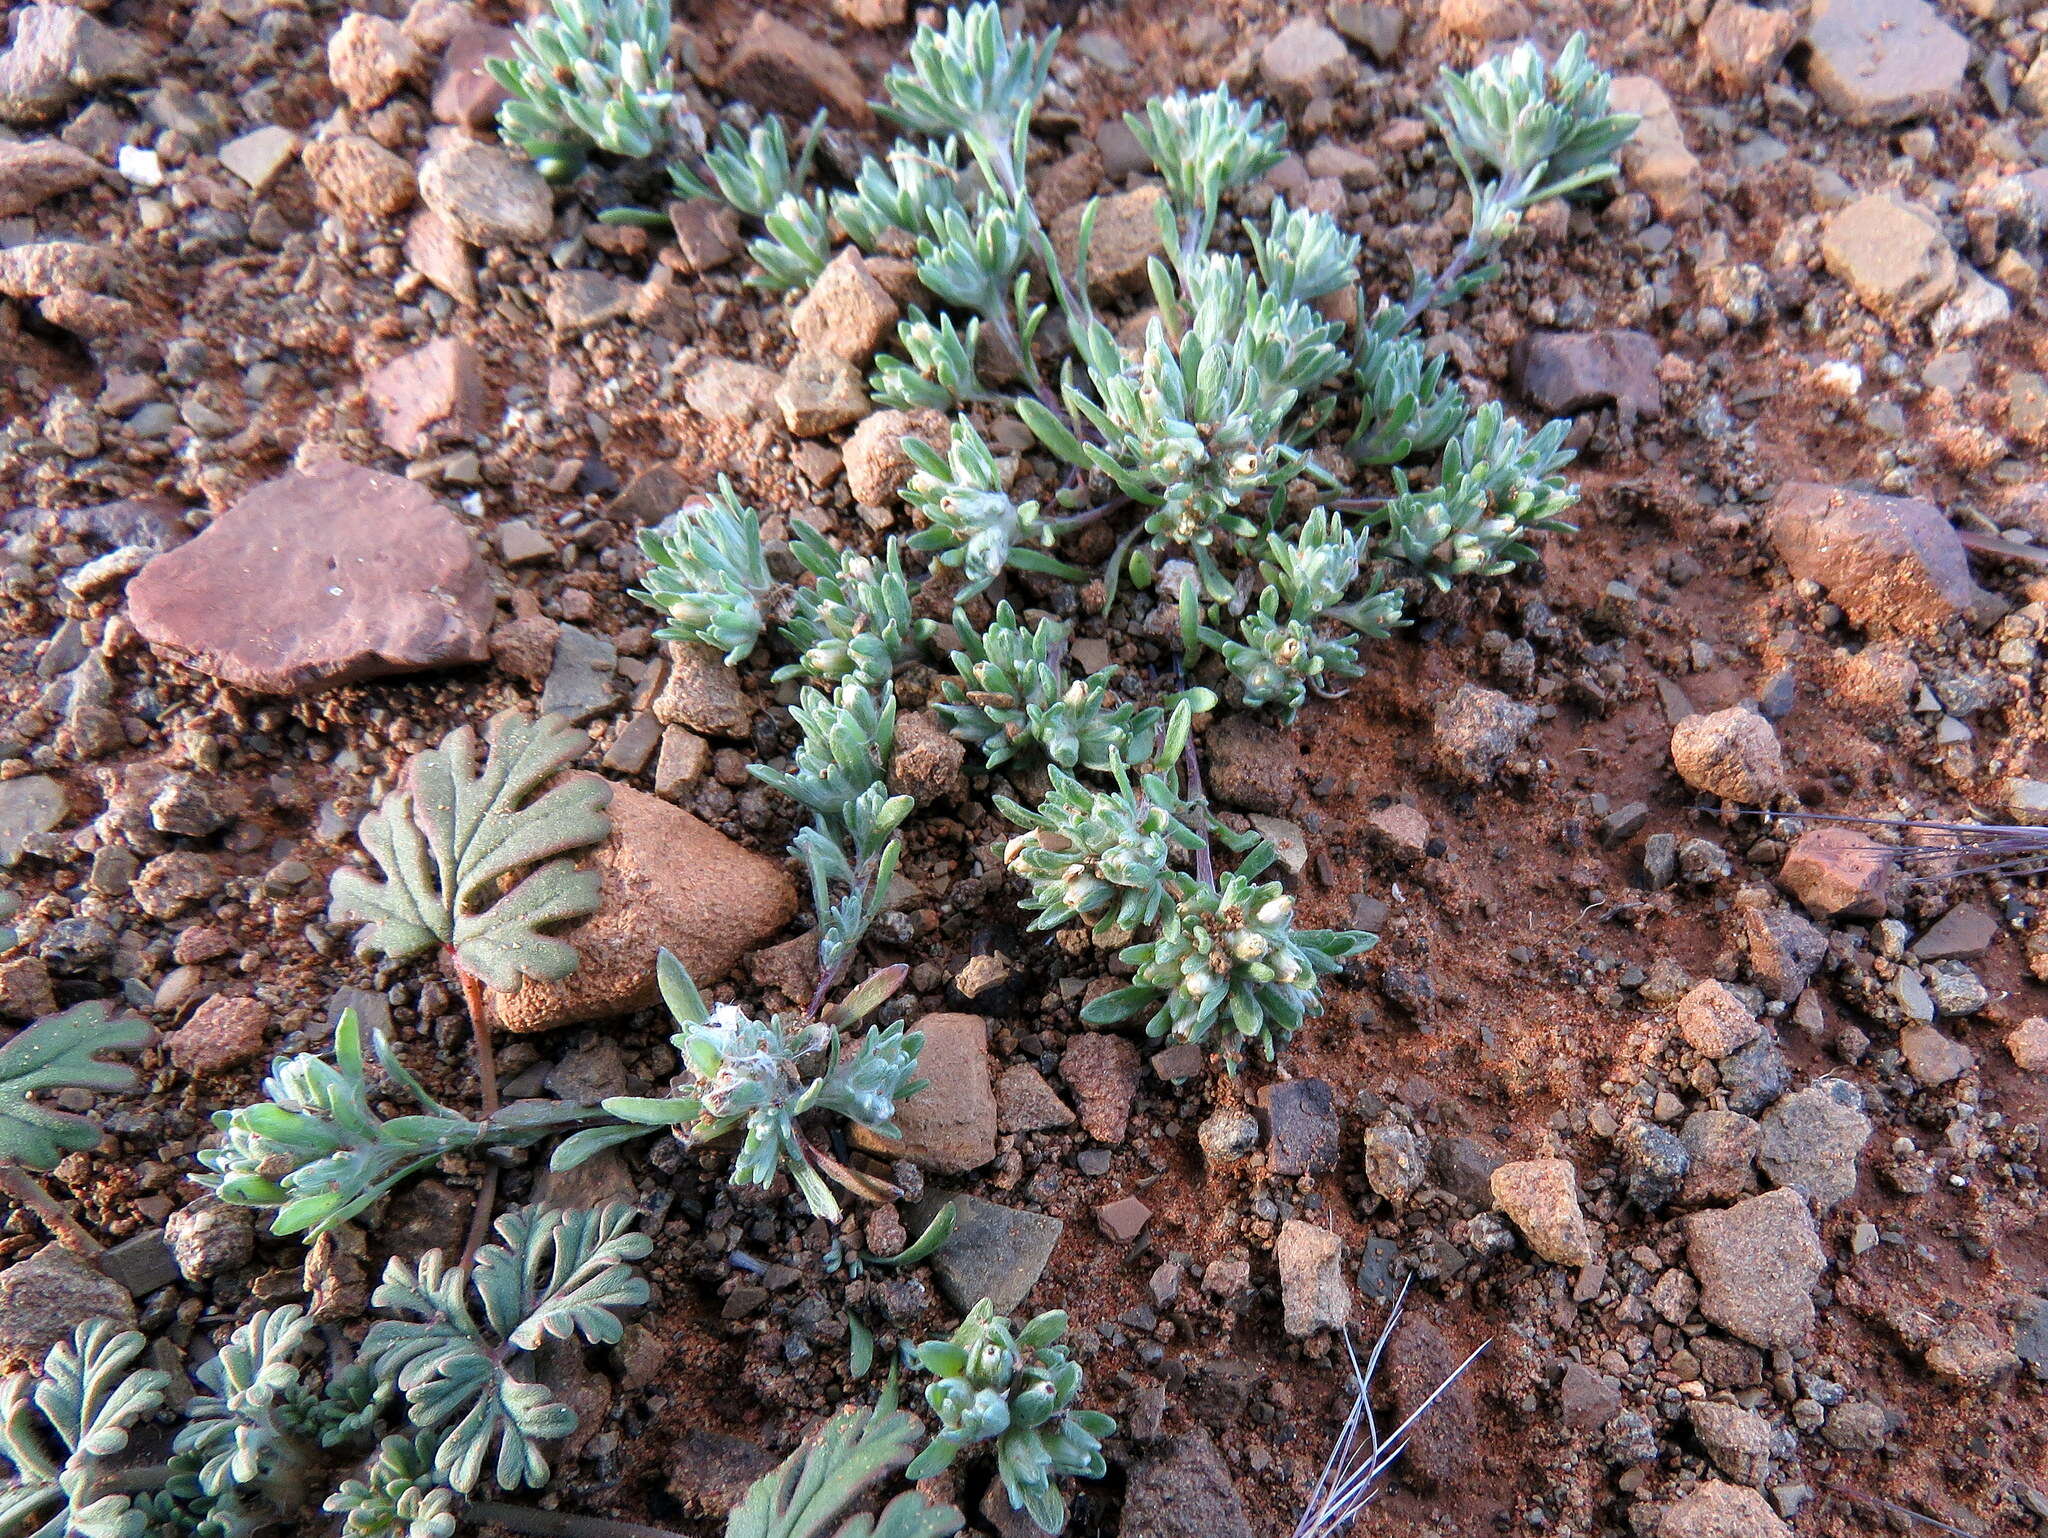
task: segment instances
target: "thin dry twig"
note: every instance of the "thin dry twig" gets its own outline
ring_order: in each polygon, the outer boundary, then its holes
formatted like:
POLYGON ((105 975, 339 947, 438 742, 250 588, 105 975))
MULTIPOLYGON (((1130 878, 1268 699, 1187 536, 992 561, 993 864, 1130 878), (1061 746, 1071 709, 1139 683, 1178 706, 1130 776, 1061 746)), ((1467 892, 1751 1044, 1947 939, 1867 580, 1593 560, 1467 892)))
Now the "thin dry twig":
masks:
POLYGON ((1812 821, 1873 826, 1932 835, 1940 842, 1893 845, 1870 839, 1869 849, 1903 867, 1941 862, 1945 868, 1930 874, 1941 877, 1989 876, 2017 879, 2048 872, 2048 827, 1967 823, 1814 812, 1767 813, 1755 810, 1748 815, 1768 816, 1790 821, 1812 821))
POLYGON ((1409 1284, 1405 1280, 1362 1370, 1347 1332, 1344 1340, 1354 1382, 1354 1402, 1320 1474, 1306 1510, 1294 1529, 1293 1538, 1333 1538, 1349 1526, 1378 1494, 1380 1483, 1404 1451, 1409 1432, 1492 1343, 1483 1342, 1411 1413, 1383 1439, 1370 1402, 1370 1384, 1401 1317, 1409 1284))

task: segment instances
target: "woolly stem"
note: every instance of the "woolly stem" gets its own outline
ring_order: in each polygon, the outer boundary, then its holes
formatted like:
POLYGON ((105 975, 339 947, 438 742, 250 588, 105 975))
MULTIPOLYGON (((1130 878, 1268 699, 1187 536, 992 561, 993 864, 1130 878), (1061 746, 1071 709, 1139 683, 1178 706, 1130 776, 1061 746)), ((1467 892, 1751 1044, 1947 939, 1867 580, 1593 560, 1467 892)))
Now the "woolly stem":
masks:
POLYGON ((67 1250, 86 1259, 92 1259, 103 1253, 104 1247, 35 1179, 19 1166, 10 1162, 0 1162, 0 1192, 37 1216, 52 1235, 67 1250))

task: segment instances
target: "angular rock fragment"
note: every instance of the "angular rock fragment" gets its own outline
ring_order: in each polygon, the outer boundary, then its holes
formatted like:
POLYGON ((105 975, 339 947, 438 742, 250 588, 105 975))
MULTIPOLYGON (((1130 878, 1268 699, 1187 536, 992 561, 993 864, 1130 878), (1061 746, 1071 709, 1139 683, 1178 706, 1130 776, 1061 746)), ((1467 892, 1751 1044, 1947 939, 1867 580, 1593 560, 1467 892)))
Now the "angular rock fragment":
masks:
POLYGON ((486 660, 493 603, 486 574, 466 531, 428 491, 413 482, 336 460, 271 480, 246 493, 199 536, 151 561, 127 586, 129 615, 137 630, 158 651, 233 685, 265 694, 300 695, 372 677, 486 660))

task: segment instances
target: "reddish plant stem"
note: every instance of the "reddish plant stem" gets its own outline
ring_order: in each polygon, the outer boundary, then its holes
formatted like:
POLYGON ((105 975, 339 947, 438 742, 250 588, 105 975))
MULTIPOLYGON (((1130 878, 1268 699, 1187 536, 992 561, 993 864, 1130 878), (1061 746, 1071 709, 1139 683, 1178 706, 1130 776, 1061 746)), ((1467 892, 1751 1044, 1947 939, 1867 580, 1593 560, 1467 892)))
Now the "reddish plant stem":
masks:
POLYGON ((89 1260, 101 1255, 104 1248, 42 1185, 19 1166, 8 1162, 0 1162, 0 1192, 35 1214, 53 1236, 67 1250, 89 1260))
MULTIPOLYGON (((457 961, 455 965, 474 1037, 474 1054, 479 1074, 482 1120, 488 1120, 500 1107, 494 1052, 486 1017, 483 983, 457 961)), ((483 1174, 461 1259, 461 1269, 467 1272, 491 1228, 500 1168, 485 1156, 483 1174)))

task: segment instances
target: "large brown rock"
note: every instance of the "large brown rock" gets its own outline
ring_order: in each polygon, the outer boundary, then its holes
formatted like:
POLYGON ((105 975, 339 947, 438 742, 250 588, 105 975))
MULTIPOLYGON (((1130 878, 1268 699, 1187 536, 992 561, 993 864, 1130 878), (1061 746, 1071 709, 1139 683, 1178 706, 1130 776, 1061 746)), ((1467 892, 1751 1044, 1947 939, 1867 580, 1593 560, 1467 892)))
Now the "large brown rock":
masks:
POLYGON ((486 572, 461 524, 428 491, 412 481, 338 461, 278 477, 249 491, 195 539, 149 562, 127 587, 130 620, 153 648, 217 679, 260 693, 295 696, 378 676, 484 661, 494 605, 486 572))
POLYGON ((1757 1490, 1716 1480, 1707 1480, 1683 1499, 1663 1511, 1655 1530, 1657 1538, 1792 1538, 1792 1530, 1776 1514, 1757 1490))
POLYGON ((49 199, 91 184, 102 175, 100 166, 92 158, 60 140, 44 139, 21 143, 0 142, 0 218, 25 214, 49 199))
POLYGON ((1827 1261, 1807 1199, 1793 1189, 1780 1189, 1736 1203, 1726 1209, 1695 1212, 1685 1220, 1689 1265, 1701 1284, 1700 1312, 1707 1320, 1763 1350, 1794 1346, 1806 1340, 1816 1319, 1811 1294, 1827 1261))
POLYGON ((1972 50, 1968 38, 1948 23, 1931 0, 1815 0, 1806 20, 1806 82, 1828 107, 1853 124, 1884 127, 1939 108, 1960 99, 1972 50))
POLYGON ((1782 485, 1767 518, 1767 531, 1791 575, 1818 583, 1853 622, 1867 629, 1932 636, 1950 621, 1995 601, 1974 582, 1960 537, 1935 505, 1919 499, 1880 495, 1807 482, 1782 485))
POLYGON ((104 1317, 121 1328, 133 1328, 138 1315, 128 1289, 53 1242, 0 1273, 0 1364, 9 1367, 37 1365, 52 1345, 70 1338, 75 1325, 104 1317))
POLYGON ((728 58, 721 84, 727 92, 761 108, 777 110, 803 120, 823 107, 851 126, 866 126, 873 118, 860 77, 838 49, 761 10, 755 16, 728 58))
POLYGON ((997 1111, 987 1048, 986 1025, 979 1015, 946 1013, 923 1016, 914 1027, 925 1037, 917 1068, 928 1086, 896 1107, 895 1121, 903 1137, 891 1140, 859 1126, 852 1129, 855 1145, 885 1157, 905 1158, 932 1173, 951 1174, 977 1169, 996 1157, 997 1111))
POLYGON ((1151 1538, 1251 1538, 1252 1531, 1245 1508, 1225 1464, 1208 1433, 1198 1427, 1169 1441, 1131 1467, 1123 1512, 1123 1531, 1151 1538))
POLYGON ((590 862, 600 877, 600 909, 590 917, 556 933, 577 949, 578 968, 556 984, 527 979, 516 993, 489 995, 489 1014, 503 1029, 522 1034, 622 1015, 651 1006, 657 998, 656 961, 661 950, 672 952, 700 986, 714 982, 783 926, 796 911, 796 891, 780 864, 745 849, 685 811, 626 785, 614 784, 608 810, 614 830, 590 862))

